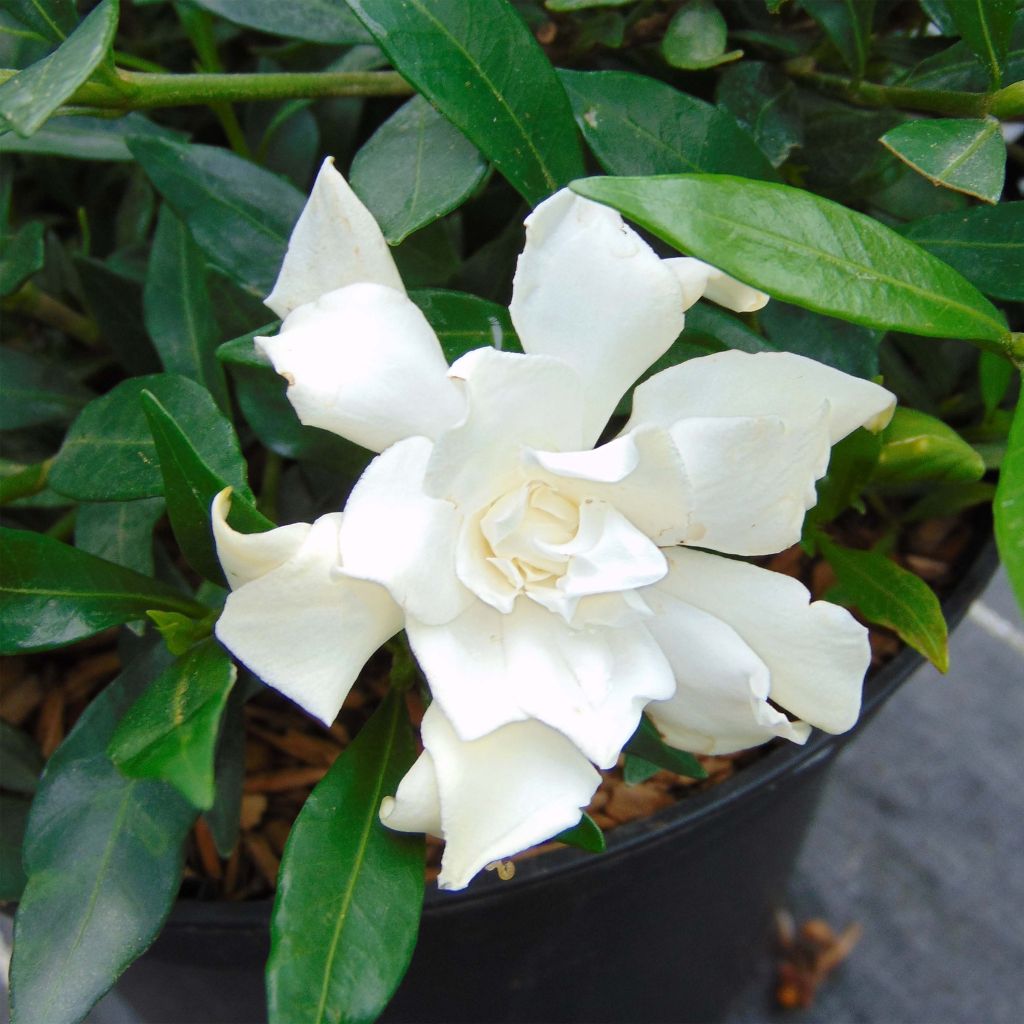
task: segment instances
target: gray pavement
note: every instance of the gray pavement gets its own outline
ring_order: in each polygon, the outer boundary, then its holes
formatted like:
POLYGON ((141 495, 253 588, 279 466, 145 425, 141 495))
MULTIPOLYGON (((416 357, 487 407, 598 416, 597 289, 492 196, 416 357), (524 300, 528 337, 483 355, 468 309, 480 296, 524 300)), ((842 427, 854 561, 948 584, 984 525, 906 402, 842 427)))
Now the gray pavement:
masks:
MULTIPOLYGON (((819 916, 839 927, 858 920, 865 931, 859 945, 821 990, 813 1010, 781 1011, 771 1007, 773 960, 768 951, 749 987, 740 994, 723 1024, 857 1024, 1017 1024, 1024 1019, 1024 786, 1024 627, 1003 573, 999 574, 952 637, 952 669, 946 678, 925 667, 903 686, 864 733, 838 758, 789 893, 779 897, 798 920, 819 916)), ((141 1024, 112 995, 94 1013, 91 1024, 141 1024)))

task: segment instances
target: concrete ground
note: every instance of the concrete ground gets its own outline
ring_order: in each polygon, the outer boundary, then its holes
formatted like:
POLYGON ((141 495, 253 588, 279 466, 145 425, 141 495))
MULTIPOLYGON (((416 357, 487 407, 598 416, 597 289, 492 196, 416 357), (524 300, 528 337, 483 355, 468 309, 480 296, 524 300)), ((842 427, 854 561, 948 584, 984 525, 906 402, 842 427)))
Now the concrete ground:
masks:
MULTIPOLYGON (((829 978, 810 1011, 781 1011, 772 1006, 773 957, 768 950, 755 978, 721 1024, 858 1024, 1015 1024, 1024 1019, 1024 786, 1024 627, 1003 573, 999 574, 951 639, 952 669, 946 678, 929 667, 922 669, 893 697, 867 731, 841 755, 834 769, 786 902, 797 921, 820 916, 839 928, 855 920, 863 926, 864 936, 847 961, 829 978)), ((92 1024, 140 1024, 113 995, 90 1017, 92 1024)), ((0 934, 0 969, 5 965, 9 934, 0 934)), ((6 1024, 5 1000, 0 1024, 6 1024)))

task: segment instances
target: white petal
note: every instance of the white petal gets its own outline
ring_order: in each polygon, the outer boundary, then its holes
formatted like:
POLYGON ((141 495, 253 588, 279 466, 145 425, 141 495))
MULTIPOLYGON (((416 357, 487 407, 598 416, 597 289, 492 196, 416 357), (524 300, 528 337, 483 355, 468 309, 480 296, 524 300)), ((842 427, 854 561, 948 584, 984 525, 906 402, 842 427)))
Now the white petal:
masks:
POLYGON ((573 629, 560 617, 521 597, 510 614, 503 614, 479 601, 445 627, 428 626, 409 618, 405 624, 412 648, 428 680, 432 693, 463 740, 471 741, 509 723, 535 717, 563 733, 591 760, 602 767, 610 767, 637 726, 644 706, 651 699, 664 699, 674 691, 671 668, 644 625, 615 628, 573 629))
POLYGON ((451 366, 450 377, 463 382, 467 411, 464 420, 438 438, 426 475, 425 490, 435 497, 454 501, 472 511, 483 503, 495 500, 522 480, 520 453, 524 446, 556 450, 573 450, 582 447, 583 395, 579 375, 564 361, 543 356, 529 356, 483 348, 468 353, 451 366))
POLYGON ((769 669, 728 624, 672 596, 666 588, 655 586, 644 592, 654 614, 649 625, 674 669, 678 688, 671 699, 649 703, 646 711, 671 746, 696 753, 719 754, 754 747, 778 735, 803 744, 811 731, 805 723, 792 723, 767 702, 770 688, 769 669))
POLYGON ((420 309, 402 293, 377 284, 357 284, 327 294, 313 303, 299 308, 285 321, 277 337, 255 339, 270 358, 276 370, 289 381, 288 397, 302 423, 327 429, 372 450, 381 451, 400 439, 420 435, 433 438, 461 419, 465 407, 458 389, 447 376, 448 367, 439 343, 420 309))
POLYGON ((590 498, 608 501, 630 522, 659 545, 668 545, 688 540, 691 504, 690 487, 680 455, 669 433, 657 428, 642 428, 618 437, 594 450, 558 453, 530 450, 522 452, 526 475, 549 483, 561 493, 580 501, 590 498))
POLYGON ((804 421, 776 417, 694 418, 679 420, 670 431, 684 465, 690 487, 692 511, 687 538, 690 543, 730 554, 763 555, 782 550, 799 541, 806 510, 816 503, 815 481, 825 473, 829 456, 828 405, 823 403, 815 418, 804 421))
POLYGON ((379 816, 382 823, 397 831, 418 833, 422 832, 438 837, 443 835, 440 799, 437 783, 436 771, 431 754, 425 749, 400 782, 394 797, 385 797, 380 807, 379 816))
POLYGON ((404 287, 386 242, 375 220, 333 165, 333 157, 327 157, 321 167, 308 200, 293 230, 283 264, 273 290, 264 302, 282 319, 295 309, 341 287, 360 282, 378 283, 404 293, 404 287))
POLYGON ((214 499, 211 510, 212 527, 218 556, 230 587, 236 589, 280 566, 297 552, 310 531, 310 524, 297 523, 254 534, 242 534, 231 528, 227 521, 232 490, 229 486, 221 491, 214 499))
POLYGON ((729 351, 692 359, 660 372, 636 388, 629 428, 649 424, 667 427, 686 417, 777 416, 798 421, 813 417, 826 400, 829 405, 829 439, 834 444, 860 426, 879 431, 891 419, 896 397, 883 388, 810 359, 790 353, 749 353, 729 351))
MULTIPOLYGON (((422 725, 423 742, 434 767, 440 801, 442 834, 446 842, 438 884, 443 889, 463 889, 485 865, 516 854, 577 824, 600 782, 600 776, 587 761, 561 734, 535 721, 513 723, 472 742, 461 741, 435 701, 426 712, 422 725)), ((395 806, 403 796, 401 784, 395 806)), ((393 826, 393 815, 385 823, 393 826)))
POLYGON ((666 351, 683 328, 683 294, 675 275, 616 211, 563 190, 541 203, 526 220, 527 244, 517 264, 510 314, 526 352, 555 356, 569 362, 584 379, 586 403, 585 447, 590 446, 601 432, 620 398, 649 366, 666 351))
POLYGON ((340 533, 343 568, 346 574, 383 584, 408 613, 433 625, 443 624, 458 615, 473 598, 455 576, 455 551, 461 517, 453 504, 424 495, 422 488, 423 475, 433 447, 427 438, 417 437, 398 442, 372 461, 349 496, 340 533))
POLYGON ((246 582, 230 594, 216 628, 216 637, 262 680, 326 723, 332 722, 366 659, 402 627, 401 611, 383 587, 348 578, 338 573, 340 512, 318 518, 297 550, 287 561, 260 577, 246 582))
POLYGON ((670 258, 665 262, 675 274, 683 289, 685 298, 684 309, 689 307, 702 296, 735 312, 752 312, 763 308, 770 298, 767 294, 742 283, 709 264, 691 257, 670 258))
POLYGON ((792 578, 745 563, 679 547, 665 552, 670 568, 668 576, 653 587, 642 592, 646 599, 653 593, 667 593, 702 610, 730 625, 766 665, 770 673, 770 698, 803 721, 829 732, 840 733, 852 727, 859 713, 863 679, 871 660, 867 631, 842 607, 823 601, 811 602, 807 588, 792 578))

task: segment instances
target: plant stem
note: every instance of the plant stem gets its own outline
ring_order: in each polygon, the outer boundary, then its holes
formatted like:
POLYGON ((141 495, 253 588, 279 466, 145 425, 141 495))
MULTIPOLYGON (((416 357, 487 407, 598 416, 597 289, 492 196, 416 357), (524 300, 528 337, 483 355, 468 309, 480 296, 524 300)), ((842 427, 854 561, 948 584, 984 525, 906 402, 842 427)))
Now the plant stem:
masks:
MULTIPOLYGON (((216 102, 232 102, 351 96, 408 96, 414 91, 396 71, 285 72, 220 74, 212 73, 180 74, 162 74, 118 69, 116 85, 92 81, 83 85, 67 100, 70 105, 126 112, 151 108, 210 104, 216 102)), ((16 70, 0 68, 0 85, 17 74, 16 70)))
POLYGON ((1024 83, 1017 83, 992 94, 955 91, 919 89, 911 87, 882 85, 814 71, 805 58, 795 58, 784 65, 786 71, 791 77, 820 91, 859 106, 874 108, 895 108, 958 117, 981 117, 991 114, 1003 118, 1019 116, 1024 112, 1024 83))
POLYGON ((99 340, 99 328, 93 320, 71 309, 63 303, 42 291, 31 283, 27 283, 3 301, 3 310, 21 313, 64 332, 91 347, 95 347, 99 340))

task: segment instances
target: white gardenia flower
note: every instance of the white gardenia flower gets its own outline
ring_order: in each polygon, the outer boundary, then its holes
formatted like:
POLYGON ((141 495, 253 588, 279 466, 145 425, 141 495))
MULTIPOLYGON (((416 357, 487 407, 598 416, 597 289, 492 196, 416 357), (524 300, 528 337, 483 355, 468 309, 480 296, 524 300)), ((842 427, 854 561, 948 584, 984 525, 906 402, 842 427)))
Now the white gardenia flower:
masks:
POLYGON ((735 310, 759 309, 768 297, 694 259, 662 259, 610 209, 561 190, 530 214, 510 311, 525 355, 485 348, 470 352, 449 368, 430 325, 405 291, 377 225, 328 160, 321 170, 268 303, 285 320, 278 336, 256 341, 289 383, 288 395, 300 419, 380 452, 355 487, 343 512, 255 535, 238 535, 227 524, 228 492, 212 508, 218 551, 232 587, 216 635, 258 676, 325 722, 332 722, 368 655, 404 627, 434 698, 422 722, 423 753, 380 812, 392 829, 431 832, 447 840, 439 884, 460 889, 483 867, 575 825, 601 779, 594 767, 611 768, 646 711, 670 744, 694 752, 725 753, 781 737, 803 743, 812 726, 839 733, 855 724, 869 651, 866 631, 843 608, 814 601, 798 581, 705 550, 748 556, 774 553, 796 542, 833 444, 862 424, 879 430, 890 418, 895 398, 882 388, 794 354, 725 352, 674 365, 635 388, 632 418, 617 438, 593 448, 620 398, 680 334, 686 309, 702 295, 735 310))

